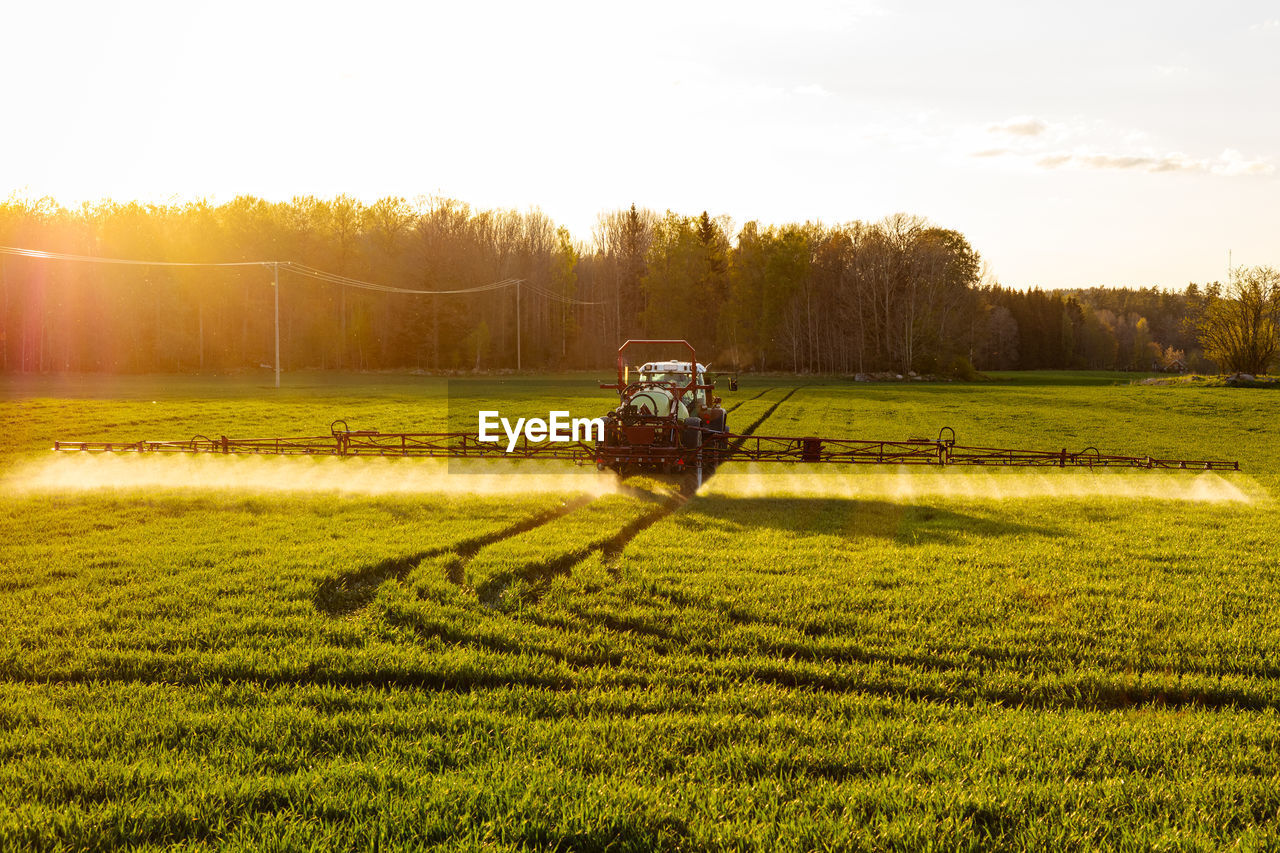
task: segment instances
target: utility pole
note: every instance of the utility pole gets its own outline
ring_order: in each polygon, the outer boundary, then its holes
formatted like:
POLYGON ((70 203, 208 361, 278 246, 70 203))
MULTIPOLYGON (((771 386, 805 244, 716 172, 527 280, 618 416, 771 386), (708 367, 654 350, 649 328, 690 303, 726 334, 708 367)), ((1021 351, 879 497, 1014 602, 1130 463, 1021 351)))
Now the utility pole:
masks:
POLYGON ((275 321, 274 325, 275 351, 275 363, 274 367, 275 377, 275 388, 280 389, 280 325, 279 302, 279 262, 273 262, 274 282, 274 307, 275 321))
POLYGON ((517 279, 516 284, 516 325, 517 347, 517 371, 520 372, 522 368, 521 337, 521 312, 520 308, 521 302, 521 289, 520 291, 521 280, 517 279))

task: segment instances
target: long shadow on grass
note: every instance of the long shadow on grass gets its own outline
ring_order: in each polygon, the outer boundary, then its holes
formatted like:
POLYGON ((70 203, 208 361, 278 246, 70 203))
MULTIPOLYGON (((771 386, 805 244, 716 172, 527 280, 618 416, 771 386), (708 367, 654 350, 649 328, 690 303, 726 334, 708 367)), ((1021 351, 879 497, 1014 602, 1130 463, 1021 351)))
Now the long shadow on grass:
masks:
POLYGON ((582 496, 569 501, 562 506, 494 532, 458 543, 382 560, 325 580, 318 585, 313 599, 317 610, 335 617, 347 615, 367 605, 375 596, 379 586, 390 579, 401 580, 422 560, 445 553, 455 553, 467 560, 485 546, 528 531, 561 517, 591 501, 592 496, 582 496))
MULTIPOLYGON (((558 575, 570 573, 574 566, 598 550, 606 562, 616 561, 630 541, 646 529, 669 515, 686 502, 681 497, 668 500, 656 511, 629 523, 604 543, 565 554, 551 560, 531 563, 515 571, 493 578, 476 590, 481 601, 492 603, 518 577, 527 582, 523 597, 527 601, 535 601, 541 598, 551 579, 558 575)), ((802 386, 796 386, 782 396, 752 423, 739 433, 743 436, 749 436, 802 386)), ((769 391, 771 386, 750 399, 755 400, 769 391)), ((736 449, 746 439, 740 439, 732 446, 736 449)), ((629 489, 624 483, 623 490, 629 489)))
POLYGON ((961 673, 952 684, 934 686, 910 684, 873 674, 826 672, 793 668, 780 663, 754 666, 738 677, 788 688, 836 694, 855 693, 899 700, 924 701, 961 706, 982 702, 998 703, 1005 706, 1051 710, 1071 709, 1093 711, 1121 710, 1144 707, 1259 710, 1280 709, 1280 698, 1268 684, 1258 691, 1229 685, 1198 687, 1146 684, 1111 673, 1069 684, 1059 684, 1029 680, 1021 684, 984 685, 976 672, 961 673))
POLYGON ((713 494, 700 496, 690 504, 682 517, 682 524, 691 530, 720 531, 749 536, 754 532, 767 530, 798 536, 835 536, 852 540, 868 537, 885 538, 907 545, 951 544, 969 537, 992 538, 1014 536, 1061 537, 1061 531, 1048 527, 1014 522, 1004 518, 962 513, 929 505, 907 504, 890 501, 824 497, 737 497, 713 494))
MULTIPOLYGON (((787 689, 834 695, 859 695, 963 707, 983 702, 1030 709, 1103 711, 1139 708, 1182 708, 1260 710, 1280 710, 1280 699, 1272 681, 1249 688, 1234 685, 1181 687, 1137 682, 1114 673, 1066 684, 1028 680, 1018 684, 985 684, 976 672, 961 673, 944 684, 910 683, 888 671, 817 671, 779 661, 736 667, 733 671, 699 679, 693 692, 732 689, 745 683, 768 684, 787 689)), ((316 663, 291 671, 263 671, 247 660, 229 664, 213 661, 195 667, 153 660, 119 661, 110 667, 51 672, 43 668, 0 666, 0 675, 5 681, 32 684, 122 683, 200 686, 203 690, 214 684, 254 684, 266 687, 312 685, 381 689, 396 688, 468 693, 478 689, 525 687, 555 691, 580 691, 585 687, 599 687, 598 677, 567 669, 544 671, 514 667, 504 672, 484 665, 454 670, 437 670, 411 665, 380 664, 360 669, 331 669, 316 663)), ((618 672, 609 683, 615 688, 642 687, 651 683, 671 684, 671 676, 632 670, 618 672)))
MULTIPOLYGON (((1048 529, 926 507, 905 507, 899 504, 838 499, 739 499, 702 497, 687 505, 687 512, 676 516, 679 528, 693 535, 721 530, 748 535, 765 527, 801 538, 833 534, 850 539, 877 535, 915 545, 954 542, 964 530, 987 539, 1002 535, 1056 535, 1048 529)), ((668 515, 679 503, 674 500, 661 509, 634 521, 608 540, 544 561, 536 561, 486 580, 477 590, 479 602, 492 604, 516 580, 522 581, 521 599, 527 603, 539 601, 554 576, 572 572, 577 563, 599 550, 607 563, 615 560, 637 534, 668 515)), ((566 612, 552 614, 530 609, 521 618, 554 630, 587 635, 602 628, 627 634, 658 657, 669 653, 679 633, 676 620, 659 624, 633 615, 625 618, 585 601, 580 606, 569 602, 566 612)), ((950 670, 965 665, 933 654, 891 654, 839 643, 783 641, 771 648, 749 650, 792 659, 851 664, 887 663, 936 671, 950 670)), ((630 593, 633 604, 647 600, 655 611, 700 611, 735 624, 766 624, 781 628, 795 628, 793 620, 782 615, 772 616, 690 589, 671 588, 660 591, 635 589, 630 593)), ((495 647, 489 638, 464 630, 445 639, 488 647, 495 651, 510 651, 503 643, 495 647)), ((404 625, 424 634, 439 636, 446 628, 435 619, 428 625, 404 625)))
MULTIPOLYGON (((576 565, 598 551, 605 561, 614 560, 634 537, 666 516, 681 504, 680 498, 672 498, 660 505, 655 505, 650 512, 629 522, 604 542, 591 545, 559 555, 555 558, 528 563, 512 571, 499 574, 489 578, 476 589, 479 600, 484 603, 492 603, 518 578, 526 583, 521 597, 528 602, 540 600, 546 592, 551 580, 557 576, 570 573, 576 565)), ((472 556, 464 553, 464 559, 472 556)))

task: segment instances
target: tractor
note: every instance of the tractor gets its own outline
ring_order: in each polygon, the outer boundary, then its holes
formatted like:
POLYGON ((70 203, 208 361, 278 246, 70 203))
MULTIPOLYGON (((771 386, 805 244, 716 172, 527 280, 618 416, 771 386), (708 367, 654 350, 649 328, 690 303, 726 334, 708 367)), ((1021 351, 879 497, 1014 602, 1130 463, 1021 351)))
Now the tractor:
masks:
MULTIPOLYGON (((700 481, 711 474, 729 449, 728 415, 719 397, 714 395, 715 383, 704 364, 699 363, 693 346, 682 340, 628 340, 617 351, 617 382, 599 385, 619 393, 619 405, 605 415, 604 439, 596 444, 596 466, 601 470, 612 470, 623 476, 641 470, 669 474, 695 473, 700 481), (687 348, 688 360, 648 361, 638 367, 633 378, 627 350, 644 344, 687 348)), ((730 390, 737 390, 737 377, 729 379, 730 390)))

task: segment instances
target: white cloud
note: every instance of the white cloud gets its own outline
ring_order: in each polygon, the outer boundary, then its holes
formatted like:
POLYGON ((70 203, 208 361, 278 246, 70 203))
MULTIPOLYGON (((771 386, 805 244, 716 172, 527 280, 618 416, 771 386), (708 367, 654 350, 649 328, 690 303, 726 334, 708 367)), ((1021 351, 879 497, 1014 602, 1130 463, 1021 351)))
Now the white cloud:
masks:
POLYGON ((1268 20, 1255 24, 1251 25, 1250 30, 1273 30, 1280 29, 1280 19, 1268 19, 1268 20))
POLYGON ((1217 163, 1213 164, 1210 169, 1214 174, 1229 175, 1270 175, 1275 173, 1276 167, 1266 158, 1246 159, 1240 152, 1233 149, 1225 149, 1219 157, 1217 163))
POLYGON ((957 146, 968 151, 969 158, 1027 164, 1046 170, 1127 171, 1146 173, 1194 173, 1224 176, 1269 176, 1277 173, 1277 166, 1269 156, 1249 157, 1230 147, 1214 158, 1156 147, 1159 143, 1147 132, 1133 128, 1116 127, 1107 122, 1082 116, 1060 117, 1051 122, 1032 116, 1017 116, 980 128, 972 125, 956 137, 957 146), (991 134, 1000 134, 999 143, 992 145, 991 134))
POLYGON ((1216 159, 1198 159, 1179 152, 1159 154, 1128 154, 1085 152, 1061 152, 1042 155, 1036 161, 1036 165, 1045 169, 1071 167, 1088 170, 1132 170, 1154 173, 1174 172, 1203 173, 1227 176, 1254 175, 1272 175, 1277 169, 1267 158, 1247 159, 1237 151, 1228 148, 1216 159))
POLYGON ((1037 136, 1043 134, 1049 127, 1048 123, 1041 119, 1033 117, 1026 116, 1013 118, 1000 123, 988 125, 987 130, 992 133, 1000 133, 1018 136, 1037 136))
POLYGON ((1058 154, 1056 155, 1047 155, 1042 157, 1036 161, 1037 165, 1043 168, 1055 168, 1064 165, 1072 160, 1072 155, 1066 154, 1058 154))

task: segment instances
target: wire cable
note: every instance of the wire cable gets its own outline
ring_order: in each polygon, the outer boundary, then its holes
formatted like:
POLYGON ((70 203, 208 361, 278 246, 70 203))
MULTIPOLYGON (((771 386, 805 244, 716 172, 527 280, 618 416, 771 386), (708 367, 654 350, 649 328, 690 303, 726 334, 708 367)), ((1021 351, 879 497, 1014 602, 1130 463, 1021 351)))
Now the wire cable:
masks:
POLYGON ((297 274, 340 285, 383 292, 430 295, 435 294, 449 295, 481 292, 513 286, 520 280, 512 278, 472 288, 445 290, 425 290, 401 288, 364 281, 328 272, 290 261, 199 262, 154 261, 111 258, 63 253, 4 246, 0 246, 0 253, 36 259, 63 261, 146 266, 181 267, 270 267, 276 265, 297 274))
POLYGON ((0 246, 0 253, 37 259, 147 266, 196 267, 224 267, 269 266, 276 262, 268 261, 229 262, 225 263, 197 262, 148 261, 108 258, 61 253, 4 246, 0 246))
POLYGON ((328 272, 292 262, 284 262, 280 266, 296 274, 333 284, 378 292, 423 295, 452 295, 485 292, 512 287, 524 280, 512 278, 470 288, 442 290, 434 290, 403 288, 369 282, 328 272))
POLYGON ((559 294, 525 279, 509 278, 470 288, 435 290, 404 288, 370 282, 330 272, 292 261, 196 262, 154 261, 110 258, 54 252, 5 246, 0 246, 0 253, 42 260, 146 266, 175 267, 268 267, 275 266, 302 276, 337 285, 377 292, 416 295, 460 295, 487 292, 523 285, 542 297, 565 304, 586 306, 607 304, 599 301, 585 301, 559 294))
POLYGON ((534 292, 548 299, 566 304, 590 306, 591 305, 602 305, 607 303, 600 301, 586 301, 556 293, 542 286, 526 281, 524 285, 534 292))

